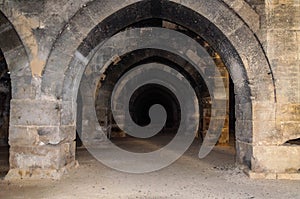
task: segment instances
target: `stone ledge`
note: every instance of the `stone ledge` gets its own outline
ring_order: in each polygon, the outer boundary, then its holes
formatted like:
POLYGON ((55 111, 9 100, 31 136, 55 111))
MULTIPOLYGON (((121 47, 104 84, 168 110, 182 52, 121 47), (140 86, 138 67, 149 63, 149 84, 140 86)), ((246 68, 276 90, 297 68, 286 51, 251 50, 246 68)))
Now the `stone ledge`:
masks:
POLYGON ((47 179, 60 180, 64 174, 68 173, 71 169, 76 168, 78 168, 79 164, 78 161, 73 161, 64 167, 58 170, 54 169, 42 169, 38 168, 34 169, 10 169, 8 173, 5 177, 4 180, 7 181, 13 181, 26 179, 27 180, 34 180, 47 179))
POLYGON ((278 180, 299 180, 300 182, 300 173, 262 173, 254 172, 248 169, 244 169, 244 173, 251 179, 261 179, 278 180))

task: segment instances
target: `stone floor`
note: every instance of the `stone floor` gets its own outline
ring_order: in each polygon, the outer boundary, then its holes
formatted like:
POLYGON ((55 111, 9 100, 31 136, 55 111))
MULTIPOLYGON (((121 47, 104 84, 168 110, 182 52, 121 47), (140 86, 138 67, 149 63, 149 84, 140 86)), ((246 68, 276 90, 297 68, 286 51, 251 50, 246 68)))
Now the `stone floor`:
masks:
MULTIPOLYGON (((281 199, 284 198, 300 198, 300 181, 268 180, 251 180, 244 174, 242 170, 236 167, 234 157, 235 152, 233 146, 217 146, 207 158, 200 160, 196 157, 199 149, 200 141, 196 140, 188 151, 178 160, 170 166, 159 171, 146 174, 131 174, 119 172, 106 167, 91 156, 85 148, 77 148, 77 156, 80 166, 76 169, 72 170, 59 181, 54 181, 50 180, 44 181, 16 181, 12 182, 0 180, 0 198, 11 199, 27 198, 50 199, 59 198, 63 199, 72 198, 181 198, 236 198, 240 199, 263 198, 281 199)), ((129 148, 133 151, 139 149, 146 150, 153 147, 153 143, 159 145, 163 142, 157 140, 143 141, 130 138, 114 140, 117 144, 125 148, 129 148)), ((3 152, 0 157, 3 159, 3 152)))

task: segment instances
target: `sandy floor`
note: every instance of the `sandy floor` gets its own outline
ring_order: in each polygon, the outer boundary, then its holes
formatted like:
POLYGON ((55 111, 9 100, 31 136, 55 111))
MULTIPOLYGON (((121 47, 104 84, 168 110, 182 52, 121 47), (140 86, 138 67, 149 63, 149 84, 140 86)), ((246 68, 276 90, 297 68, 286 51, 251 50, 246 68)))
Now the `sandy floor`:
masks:
MULTIPOLYGON (((300 198, 300 181, 294 181, 251 180, 239 169, 235 165, 233 148, 229 147, 216 147, 212 153, 206 158, 200 161, 197 157, 200 142, 196 141, 180 159, 170 166, 159 171, 146 174, 129 174, 116 171, 106 167, 96 160, 84 149, 78 149, 77 154, 78 160, 80 165, 78 169, 74 169, 64 176, 62 180, 58 181, 22 181, 14 182, 0 181, 0 199, 19 198, 43 198, 47 199, 81 198, 178 198, 182 199, 189 198, 236 198, 240 199, 263 198, 276 198, 280 199, 295 198, 300 198)), ((132 142, 125 142, 127 140, 119 141, 123 145, 133 146, 132 142)), ((143 147, 148 147, 147 143, 143 143, 143 147)))

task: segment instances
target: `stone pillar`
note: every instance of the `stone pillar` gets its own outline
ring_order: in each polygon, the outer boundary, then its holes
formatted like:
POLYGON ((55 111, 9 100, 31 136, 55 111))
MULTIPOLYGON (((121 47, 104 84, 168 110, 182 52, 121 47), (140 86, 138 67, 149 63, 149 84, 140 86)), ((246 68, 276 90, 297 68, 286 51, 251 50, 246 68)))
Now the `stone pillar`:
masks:
POLYGON ((75 116, 72 108, 77 106, 71 102, 66 102, 46 100, 24 100, 14 99, 11 101, 10 128, 9 138, 10 152, 10 171, 6 177, 7 179, 30 178, 48 178, 59 179, 68 167, 75 165, 75 124, 74 120, 75 116))
POLYGON ((265 1, 265 16, 262 17, 262 25, 265 29, 266 35, 265 49, 270 62, 275 83, 276 93, 276 103, 272 104, 262 101, 253 102, 253 142, 252 171, 249 175, 254 178, 289 179, 300 179, 300 145, 289 143, 289 140, 300 139, 300 59, 299 55, 300 37, 300 27, 299 23, 300 9, 300 0, 288 1, 282 1, 265 1))

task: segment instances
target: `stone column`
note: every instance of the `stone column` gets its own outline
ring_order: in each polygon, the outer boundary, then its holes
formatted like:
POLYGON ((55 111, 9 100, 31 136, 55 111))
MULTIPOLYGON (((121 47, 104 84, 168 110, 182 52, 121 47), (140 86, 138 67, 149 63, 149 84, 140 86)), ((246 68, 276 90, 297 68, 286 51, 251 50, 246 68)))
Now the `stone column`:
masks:
POLYGON ((300 59, 299 55, 300 37, 300 27, 299 23, 300 9, 300 0, 292 1, 265 1, 265 16, 262 17, 264 23, 262 24, 265 29, 266 35, 265 49, 270 62, 274 77, 276 92, 276 103, 272 104, 262 101, 253 103, 253 145, 252 170, 251 177, 256 178, 289 179, 300 179, 300 145, 288 142, 291 140, 300 139, 300 59))
POLYGON ((76 104, 69 102, 54 101, 48 100, 13 99, 11 102, 10 127, 9 139, 10 151, 10 171, 6 177, 7 179, 30 178, 48 178, 59 179, 68 167, 75 165, 75 123, 73 109, 72 107, 76 107, 76 104))

